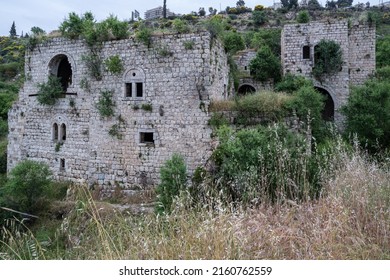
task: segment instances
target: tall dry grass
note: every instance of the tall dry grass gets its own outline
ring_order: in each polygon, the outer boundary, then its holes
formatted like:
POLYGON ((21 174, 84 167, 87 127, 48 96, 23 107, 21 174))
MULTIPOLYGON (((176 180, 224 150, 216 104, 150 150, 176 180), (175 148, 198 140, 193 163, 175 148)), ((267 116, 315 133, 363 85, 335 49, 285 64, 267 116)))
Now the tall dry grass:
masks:
POLYGON ((390 175, 389 166, 379 164, 369 159, 359 152, 338 154, 333 174, 324 183, 325 192, 319 199, 306 201, 299 203, 288 201, 282 204, 262 204, 254 209, 244 209, 230 207, 211 198, 196 206, 192 206, 191 198, 185 193, 176 200, 171 214, 160 216, 154 214, 134 215, 121 212, 110 204, 94 201, 90 193, 81 187, 75 200, 74 206, 65 219, 58 234, 65 246, 65 250, 41 249, 40 241, 29 235, 24 239, 13 238, 11 243, 1 247, 0 258, 27 258, 32 255, 23 255, 27 247, 40 249, 32 258, 79 259, 390 259, 390 175), (15 239, 20 243, 15 246, 15 239))

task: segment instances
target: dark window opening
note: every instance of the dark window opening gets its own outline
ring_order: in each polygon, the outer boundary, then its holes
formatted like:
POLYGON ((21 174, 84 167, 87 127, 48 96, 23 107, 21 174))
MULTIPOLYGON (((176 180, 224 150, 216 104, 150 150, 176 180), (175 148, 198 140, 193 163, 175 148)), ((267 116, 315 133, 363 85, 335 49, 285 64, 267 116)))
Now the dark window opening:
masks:
POLYGON ((154 144, 154 133, 152 132, 141 132, 140 135, 140 143, 150 144, 154 144))
POLYGON ((65 169, 65 159, 60 159, 60 171, 64 171, 65 169))
POLYGON ((52 136, 52 140, 54 141, 58 141, 58 127, 57 123, 54 123, 53 125, 52 136))
POLYGON ((66 56, 62 58, 58 66, 57 77, 60 78, 61 85, 64 91, 65 92, 66 92, 68 87, 72 84, 72 69, 67 57, 66 56))
POLYGON ((246 69, 244 70, 247 70, 247 66, 243 67, 246 69))
POLYGON ((65 141, 66 139, 66 125, 64 124, 62 124, 60 128, 60 139, 61 141, 65 141))
POLYGON ((310 59, 310 46, 304 46, 303 49, 303 59, 310 59))
POLYGON ((132 97, 132 83, 126 83, 126 97, 132 97))
POLYGON ((326 121, 333 121, 334 119, 335 108, 333 99, 327 90, 324 90, 326 89, 316 87, 316 90, 325 96, 325 102, 324 100, 325 105, 322 111, 322 118, 326 121))
POLYGON ((143 83, 136 83, 136 97, 142 97, 143 95, 143 83))
POLYGON ((244 95, 254 93, 256 91, 254 87, 250 85, 243 85, 239 87, 238 92, 239 95, 244 95))

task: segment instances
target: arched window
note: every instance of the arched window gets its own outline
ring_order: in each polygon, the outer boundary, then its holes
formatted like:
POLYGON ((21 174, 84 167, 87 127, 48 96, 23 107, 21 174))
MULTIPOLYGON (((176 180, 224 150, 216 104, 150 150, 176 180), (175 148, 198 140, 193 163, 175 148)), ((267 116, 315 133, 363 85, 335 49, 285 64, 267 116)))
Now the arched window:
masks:
POLYGON ((59 136, 60 141, 65 141, 66 139, 66 126, 64 123, 62 125, 61 123, 59 136))
POLYGON ((50 74, 59 78, 63 89, 65 93, 67 91, 68 87, 72 85, 72 77, 73 73, 72 71, 72 67, 67 56, 63 54, 59 54, 53 58, 52 59, 49 64, 49 72, 50 74))
POLYGON ((132 69, 128 71, 127 71, 124 77, 125 89, 125 97, 132 98, 140 99, 144 97, 145 96, 144 91, 145 75, 143 71, 138 69, 132 69))
POLYGON ((238 94, 240 95, 244 95, 253 93, 257 90, 251 85, 247 84, 244 84, 240 86, 238 90, 238 94))
POLYGON ((52 127, 52 140, 54 141, 58 141, 58 124, 56 123, 54 123, 52 127))
POLYGON ((307 46, 303 46, 303 59, 310 59, 311 54, 310 51, 310 46, 306 45, 307 46))

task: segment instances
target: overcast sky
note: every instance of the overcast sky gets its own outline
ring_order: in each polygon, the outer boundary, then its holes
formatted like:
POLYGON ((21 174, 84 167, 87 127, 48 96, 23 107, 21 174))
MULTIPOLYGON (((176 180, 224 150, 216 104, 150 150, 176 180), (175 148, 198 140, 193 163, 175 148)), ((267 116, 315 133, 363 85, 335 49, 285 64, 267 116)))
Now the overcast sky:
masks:
MULTIPOLYGON (((131 11, 138 10, 143 18, 146 10, 163 5, 163 0, 85 0, 0 0, 0 36, 8 36, 13 21, 15 21, 16 29, 18 34, 30 32, 32 26, 37 26, 43 29, 47 32, 57 29, 59 25, 67 16, 71 12, 75 12, 81 14, 87 11, 91 11, 99 21, 104 19, 111 14, 117 15, 120 20, 131 18, 131 11)), ((227 5, 232 7, 236 5, 237 0, 167 0, 167 6, 172 12, 184 14, 199 10, 199 7, 204 7, 208 13, 208 7, 213 7, 219 10, 221 6, 224 10, 227 5)), ((251 8, 258 4, 266 6, 272 6, 274 0, 247 0, 245 5, 251 8)), ((379 0, 370 0, 373 5, 377 4, 379 0)), ((320 3, 325 4, 327 0, 319 0, 320 3)), ((354 5, 360 1, 354 0, 354 5)), ((366 2, 366 0, 361 0, 361 2, 366 2)))

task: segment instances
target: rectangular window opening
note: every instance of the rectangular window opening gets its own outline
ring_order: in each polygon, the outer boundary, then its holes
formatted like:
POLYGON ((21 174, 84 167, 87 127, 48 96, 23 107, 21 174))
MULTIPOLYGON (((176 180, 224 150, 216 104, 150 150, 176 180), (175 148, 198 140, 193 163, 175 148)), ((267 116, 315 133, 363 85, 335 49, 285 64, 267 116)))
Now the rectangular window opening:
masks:
POLYGON ((136 83, 136 97, 143 97, 143 83, 136 83))
POLYGON ((132 97, 132 83, 126 83, 126 97, 132 97))
POLYGON ((147 144, 154 144, 154 133, 152 132, 140 132, 140 143, 147 144))
POLYGON ((65 169, 65 159, 60 159, 60 171, 64 171, 65 169))
POLYGON ((304 46, 303 49, 303 59, 310 59, 310 46, 304 46))

